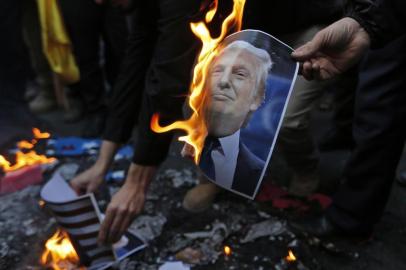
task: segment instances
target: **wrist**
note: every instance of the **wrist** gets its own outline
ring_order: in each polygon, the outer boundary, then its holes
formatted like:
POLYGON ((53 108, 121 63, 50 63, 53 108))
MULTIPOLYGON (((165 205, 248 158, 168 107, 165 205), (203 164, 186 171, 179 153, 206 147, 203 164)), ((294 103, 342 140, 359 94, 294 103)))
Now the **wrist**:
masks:
POLYGON ((146 189, 154 176, 157 169, 157 167, 155 166, 144 166, 133 163, 132 163, 129 168, 126 179, 125 184, 128 185, 136 185, 144 189, 146 189))

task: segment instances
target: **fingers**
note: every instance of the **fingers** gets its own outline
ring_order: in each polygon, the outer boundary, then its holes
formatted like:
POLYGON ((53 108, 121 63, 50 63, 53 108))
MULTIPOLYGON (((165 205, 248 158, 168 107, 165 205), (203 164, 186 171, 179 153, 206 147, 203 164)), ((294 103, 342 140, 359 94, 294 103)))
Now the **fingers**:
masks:
POLYGON ((108 233, 107 238, 107 242, 112 243, 117 242, 120 238, 121 237, 120 230, 122 224, 124 220, 127 216, 128 215, 127 210, 128 209, 124 208, 118 207, 115 212, 115 216, 108 233))
POLYGON ((308 80, 312 80, 314 79, 313 74, 312 67, 312 63, 309 61, 307 61, 303 63, 302 68, 302 73, 301 71, 302 76, 306 78, 308 80))
POLYGON ((86 193, 90 193, 95 192, 98 190, 99 184, 97 183, 92 182, 88 184, 86 189, 86 193))
POLYGON ((126 232, 132 221, 134 216, 135 216, 135 212, 133 215, 126 215, 124 218, 118 231, 118 235, 117 236, 118 238, 113 241, 113 243, 119 241, 122 236, 126 232))
POLYGON ((141 207, 132 208, 131 204, 130 206, 109 206, 106 212, 106 217, 103 222, 101 226, 98 239, 99 243, 114 243, 120 240, 121 237, 125 232, 129 226, 135 215, 140 212, 141 207))
POLYGON ((104 219, 101 225, 100 230, 98 237, 98 240, 99 244, 103 244, 107 242, 108 237, 111 226, 115 217, 115 210, 111 208, 110 209, 110 205, 107 209, 105 218, 104 219))
POLYGON ((294 51, 291 54, 293 58, 299 61, 304 61, 308 60, 313 57, 320 48, 322 44, 318 37, 316 39, 317 35, 316 34, 316 37, 302 46, 298 48, 294 51))
POLYGON ((80 175, 76 177, 69 182, 70 185, 77 195, 79 195, 83 194, 86 189, 87 188, 83 188, 81 177, 81 175, 80 175))

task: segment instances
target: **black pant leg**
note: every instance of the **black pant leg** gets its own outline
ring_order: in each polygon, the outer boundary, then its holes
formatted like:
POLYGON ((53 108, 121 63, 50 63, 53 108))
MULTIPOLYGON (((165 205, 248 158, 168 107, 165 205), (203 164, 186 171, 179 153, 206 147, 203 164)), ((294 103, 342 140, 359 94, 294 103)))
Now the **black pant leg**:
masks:
POLYGON ((336 224, 346 230, 357 232, 363 232, 370 231, 382 215, 389 196, 396 169, 403 147, 406 134, 406 127, 405 123, 406 115, 406 96, 405 85, 406 54, 405 50, 406 40, 405 35, 382 49, 370 51, 361 66, 358 89, 356 95, 356 102, 353 129, 353 134, 355 142, 355 148, 351 156, 344 174, 345 181, 336 194, 332 204, 327 213, 330 219, 336 224))
POLYGON ((29 65, 28 56, 23 40, 22 33, 22 0, 14 0, 12 1, 0 1, 0 32, 2 36, 2 40, 0 43, 0 103, 8 101, 16 101, 14 102, 24 103, 25 79, 27 75, 27 66, 29 65))
POLYGON ((65 24, 73 46, 73 50, 80 72, 80 81, 70 87, 81 97, 85 104, 85 107, 89 113, 97 112, 104 108, 104 96, 105 92, 103 75, 100 63, 100 45, 103 20, 104 5, 98 5, 92 0, 59 0, 65 24))

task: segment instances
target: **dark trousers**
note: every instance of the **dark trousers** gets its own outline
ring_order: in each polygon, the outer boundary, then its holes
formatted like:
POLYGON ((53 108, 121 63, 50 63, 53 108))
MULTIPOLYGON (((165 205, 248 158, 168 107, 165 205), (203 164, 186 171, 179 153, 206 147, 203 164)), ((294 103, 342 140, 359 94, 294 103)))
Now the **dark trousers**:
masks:
POLYGON ((112 87, 118 74, 120 65, 124 54, 128 30, 125 17, 118 9, 114 8, 107 4, 103 5, 98 5, 92 0, 61 0, 59 1, 67 30, 73 45, 74 54, 78 64, 80 73, 80 81, 70 87, 82 98, 89 113, 97 112, 104 108, 105 84, 105 78, 112 87), (101 67, 104 60, 104 73, 101 67), (100 56, 103 51, 103 57, 100 56))
POLYGON ((342 229, 358 233, 370 232, 381 217, 388 199, 395 174, 396 168, 402 152, 406 135, 406 94, 405 87, 406 53, 404 49, 406 45, 406 37, 402 36, 382 49, 370 51, 360 66, 359 83, 356 95, 353 129, 353 135, 355 143, 355 147, 348 162, 344 175, 345 179, 335 196, 332 204, 327 213, 329 218, 342 229))
POLYGON ((27 74, 28 56, 23 42, 22 33, 22 0, 16 0, 14 1, 0 1, 0 32, 2 36, 2 40, 0 43, 0 103, 12 101, 22 103, 24 102, 25 80, 27 74))

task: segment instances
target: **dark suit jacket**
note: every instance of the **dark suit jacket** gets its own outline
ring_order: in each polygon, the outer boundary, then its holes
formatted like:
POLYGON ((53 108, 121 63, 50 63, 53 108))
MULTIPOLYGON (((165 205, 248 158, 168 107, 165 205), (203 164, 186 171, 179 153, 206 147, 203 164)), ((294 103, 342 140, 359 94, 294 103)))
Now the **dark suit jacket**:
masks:
POLYGON ((233 190, 240 192, 249 196, 253 196, 254 193, 265 165, 265 162, 259 158, 254 154, 240 141, 240 147, 237 162, 236 170, 234 176, 232 187, 233 190))
MULTIPOLYGON (((265 162, 259 158, 254 154, 240 141, 239 144, 239 151, 237 159, 236 167, 232 184, 231 189, 247 195, 248 196, 253 196, 255 190, 260 178, 261 173, 265 166, 265 162)), ((207 170, 208 161, 201 158, 199 166, 203 173, 210 178, 210 174, 207 170)), ((207 152, 210 156, 212 150, 204 148, 203 152, 207 152)), ((215 176, 211 180, 216 181, 215 176)))

